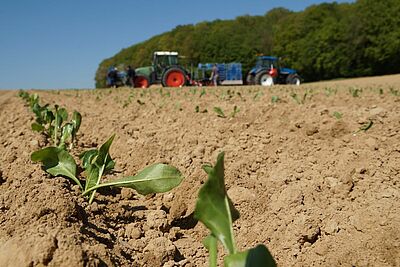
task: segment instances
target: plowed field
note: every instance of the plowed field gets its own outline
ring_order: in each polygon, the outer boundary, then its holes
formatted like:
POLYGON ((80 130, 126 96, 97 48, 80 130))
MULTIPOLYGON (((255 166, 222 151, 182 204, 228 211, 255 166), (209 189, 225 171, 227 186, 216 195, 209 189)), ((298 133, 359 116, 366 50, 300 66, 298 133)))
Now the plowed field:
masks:
POLYGON ((132 175, 152 163, 163 162, 177 167, 185 177, 180 186, 165 194, 142 196, 130 189, 100 189, 93 204, 89 205, 77 186, 64 177, 54 178, 44 172, 39 164, 30 161, 30 153, 48 145, 42 135, 30 129, 35 117, 15 91, 0 91, 0 266, 207 266, 208 255, 201 241, 209 231, 192 217, 199 189, 208 176, 201 168, 204 163, 215 163, 218 152, 225 151, 225 177, 228 193, 241 216, 234 224, 235 238, 240 251, 260 243, 267 245, 279 266, 400 266, 400 75, 388 76, 305 84, 299 87, 279 86, 268 88, 254 86, 163 89, 157 87, 148 89, 60 90, 27 91, 39 94, 42 103, 58 104, 71 112, 77 109, 83 117, 77 145, 71 152, 76 158, 82 151, 99 146, 115 133, 116 137, 109 153, 116 162, 116 172, 105 177, 110 180, 123 175, 132 175), (218 117, 213 107, 220 107, 227 118, 218 117), (372 123, 367 131, 359 129, 372 123))

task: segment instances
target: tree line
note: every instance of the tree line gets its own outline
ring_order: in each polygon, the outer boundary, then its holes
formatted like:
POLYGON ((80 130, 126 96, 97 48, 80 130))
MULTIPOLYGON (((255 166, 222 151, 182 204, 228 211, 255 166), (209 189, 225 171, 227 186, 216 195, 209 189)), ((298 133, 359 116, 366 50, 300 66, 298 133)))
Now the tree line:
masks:
POLYGON ((254 64, 257 54, 279 56, 283 65, 297 70, 305 81, 312 81, 339 78, 400 73, 400 0, 359 0, 353 3, 325 3, 311 6, 300 12, 294 12, 284 8, 274 8, 262 16, 240 16, 233 20, 217 20, 210 22, 203 22, 193 25, 180 25, 168 32, 153 37, 148 40, 124 49, 110 58, 103 60, 97 69, 95 79, 97 88, 105 87, 105 78, 108 67, 112 65, 121 66, 132 65, 136 67, 150 65, 153 51, 177 51, 185 57, 185 61, 194 64, 210 62, 217 62, 221 63, 238 62, 242 63, 244 77, 254 64))

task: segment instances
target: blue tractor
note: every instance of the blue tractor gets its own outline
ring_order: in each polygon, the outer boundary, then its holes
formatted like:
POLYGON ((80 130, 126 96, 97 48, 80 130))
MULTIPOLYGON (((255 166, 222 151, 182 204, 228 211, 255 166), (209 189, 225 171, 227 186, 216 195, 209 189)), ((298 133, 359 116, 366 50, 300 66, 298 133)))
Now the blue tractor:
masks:
POLYGON ((246 83, 250 85, 254 85, 271 86, 275 84, 284 84, 301 85, 301 77, 297 73, 297 71, 292 69, 280 67, 279 60, 277 57, 267 56, 259 56, 257 59, 256 66, 250 70, 246 78, 246 83))

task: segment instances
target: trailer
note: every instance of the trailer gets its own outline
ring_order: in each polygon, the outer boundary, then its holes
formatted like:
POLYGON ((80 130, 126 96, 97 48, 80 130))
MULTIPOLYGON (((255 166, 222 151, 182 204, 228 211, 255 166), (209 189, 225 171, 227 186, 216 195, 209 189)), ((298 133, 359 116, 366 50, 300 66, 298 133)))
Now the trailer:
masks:
POLYGON ((210 78, 212 69, 214 65, 217 67, 219 77, 218 84, 223 85, 243 85, 242 70, 242 63, 199 63, 197 70, 197 75, 195 75, 194 80, 196 80, 202 85, 210 85, 211 83, 210 78))

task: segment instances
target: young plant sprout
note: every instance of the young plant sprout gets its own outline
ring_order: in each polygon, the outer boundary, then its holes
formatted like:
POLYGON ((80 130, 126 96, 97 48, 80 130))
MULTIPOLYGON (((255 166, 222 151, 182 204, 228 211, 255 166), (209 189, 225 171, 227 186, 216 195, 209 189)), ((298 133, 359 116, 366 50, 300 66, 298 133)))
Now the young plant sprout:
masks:
POLYGON ((224 182, 224 154, 223 152, 218 155, 215 166, 207 165, 202 166, 204 170, 208 175, 208 179, 200 190, 194 213, 195 218, 202 222, 210 231, 210 235, 202 242, 210 253, 209 262, 209 267, 217 267, 218 241, 221 242, 228 254, 224 259, 224 267, 254 267, 263 266, 272 267, 277 265, 274 260, 268 249, 263 245, 259 245, 243 252, 238 252, 235 244, 232 223, 239 218, 239 213, 234 206, 227 193, 224 182))
POLYGON ((230 115, 232 118, 236 116, 236 114, 240 112, 240 108, 239 108, 235 105, 231 114, 230 115))
POLYGON ((84 195, 89 195, 89 203, 93 202, 97 188, 114 186, 132 188, 141 194, 160 193, 169 191, 179 185, 182 181, 183 177, 179 170, 172 166, 165 164, 154 164, 147 167, 134 176, 129 176, 117 179, 113 181, 104 183, 100 183, 102 176, 107 172, 113 169, 115 164, 110 155, 109 150, 115 136, 114 134, 98 149, 92 149, 82 153, 80 157, 82 161, 82 167, 85 171, 86 176, 85 187, 77 177, 77 164, 71 155, 65 150, 59 147, 48 147, 32 153, 31 158, 34 162, 41 161, 44 170, 53 176, 64 176, 73 180, 81 189, 84 195))
POLYGON ((271 101, 272 103, 276 103, 280 100, 279 96, 274 95, 274 96, 271 97, 271 101))
POLYGON ((30 106, 32 111, 36 117, 35 122, 31 126, 32 130, 35 131, 40 132, 46 135, 46 137, 52 140, 55 147, 66 148, 66 141, 70 139, 70 149, 71 149, 76 138, 77 132, 80 128, 82 117, 80 113, 76 111, 73 112, 71 121, 67 123, 63 124, 68 118, 68 113, 65 108, 61 108, 57 105, 54 106, 54 110, 49 109, 49 104, 42 106, 39 103, 39 96, 35 94, 31 96, 26 92, 22 91, 18 94, 28 102, 30 106))
POLYGON ((373 122, 374 121, 370 120, 369 121, 361 125, 358 131, 359 133, 359 131, 363 131, 365 132, 371 128, 373 124, 373 122))
POLYGON ((334 110, 333 115, 337 120, 340 120, 343 116, 343 114, 341 112, 335 111, 334 110))
POLYGON ((226 117, 223 111, 220 107, 214 107, 213 110, 217 115, 218 117, 222 118, 226 118, 226 117))
POLYGON ((200 93, 199 97, 201 97, 205 95, 206 95, 206 89, 205 91, 204 87, 200 93))
POLYGON ((349 87, 349 90, 350 94, 354 97, 359 97, 359 94, 362 90, 358 88, 351 87, 350 89, 349 87))
POLYGON ((259 91, 254 95, 253 100, 255 101, 259 99, 259 98, 263 96, 263 92, 261 91, 259 91))
MULTIPOLYGON (((99 185, 100 180, 104 173, 111 171, 115 167, 115 162, 111 158, 109 151, 111 145, 114 139, 115 135, 114 133, 99 149, 88 150, 80 155, 80 159, 82 160, 82 165, 85 170, 86 176, 85 191, 86 191, 95 186, 99 185)), ((89 197, 89 204, 91 204, 95 196, 96 190, 93 190, 89 197)))
POLYGON ((304 104, 306 99, 308 95, 308 91, 307 91, 302 95, 304 96, 300 99, 299 95, 293 92, 290 95, 296 103, 300 105, 300 104, 304 104))

